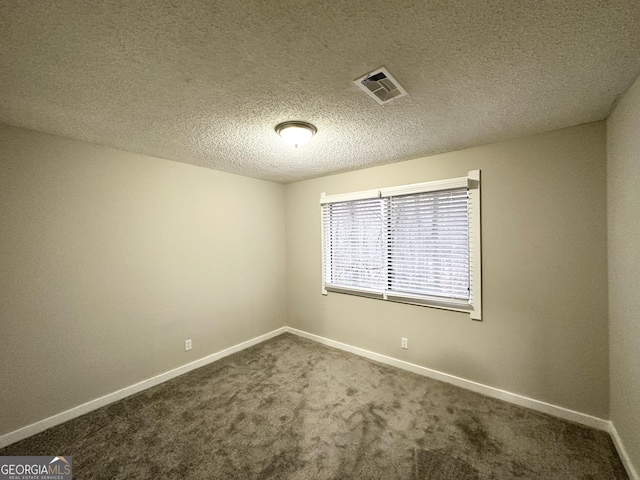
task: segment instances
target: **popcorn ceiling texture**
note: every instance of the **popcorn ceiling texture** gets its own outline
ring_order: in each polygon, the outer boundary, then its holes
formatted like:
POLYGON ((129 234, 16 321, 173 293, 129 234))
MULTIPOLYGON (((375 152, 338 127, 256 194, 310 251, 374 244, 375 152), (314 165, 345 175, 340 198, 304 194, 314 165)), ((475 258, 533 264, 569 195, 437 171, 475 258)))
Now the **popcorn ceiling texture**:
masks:
POLYGON ((196 165, 279 182, 287 182, 429 155, 607 118, 617 98, 626 91, 640 71, 640 3, 636 0, 475 1, 406 1, 372 0, 365 2, 279 0, 275 1, 150 0, 131 2, 112 0, 59 0, 51 2, 0 0, 0 122, 196 165), (386 106, 380 106, 350 82, 384 64, 410 94, 386 106), (306 120, 318 126, 318 134, 305 146, 293 150, 274 133, 274 126, 283 120, 306 120))

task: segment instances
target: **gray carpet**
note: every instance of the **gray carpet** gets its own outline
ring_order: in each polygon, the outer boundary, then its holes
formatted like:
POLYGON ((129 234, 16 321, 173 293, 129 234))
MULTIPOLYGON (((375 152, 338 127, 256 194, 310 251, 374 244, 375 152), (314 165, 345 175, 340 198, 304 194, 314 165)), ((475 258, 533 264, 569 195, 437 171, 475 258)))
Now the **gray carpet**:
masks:
POLYGON ((599 480, 628 478, 607 434, 384 365, 288 334, 283 335, 0 450, 0 455, 73 455, 74 479, 432 479, 562 479, 599 480))

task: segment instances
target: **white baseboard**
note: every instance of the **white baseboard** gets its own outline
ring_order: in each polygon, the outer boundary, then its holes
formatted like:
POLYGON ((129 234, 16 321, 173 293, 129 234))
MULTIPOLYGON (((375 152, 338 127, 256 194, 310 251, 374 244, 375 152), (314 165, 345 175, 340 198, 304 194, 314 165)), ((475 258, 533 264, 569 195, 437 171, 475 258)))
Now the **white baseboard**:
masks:
POLYGON ((640 480, 640 476, 637 471, 632 464, 631 460, 614 424, 610 422, 609 432, 613 440, 613 442, 625 468, 630 480, 640 480))
POLYGON ((0 436, 0 448, 2 448, 72 419, 152 387, 237 352, 262 342, 285 332, 287 327, 283 327, 223 350, 187 364, 103 396, 16 430, 0 436))
POLYGON ((349 345, 289 327, 285 327, 287 332, 330 346, 368 358, 372 360, 402 369, 424 376, 445 382, 463 388, 511 403, 584 425, 609 432, 610 428, 610 421, 586 414, 513 393, 485 385, 431 369, 349 345))
POLYGON ((451 384, 498 399, 590 427, 605 431, 611 435, 614 445, 630 479, 631 480, 640 480, 638 473, 634 467, 614 424, 610 421, 527 397, 485 385, 431 369, 346 344, 290 327, 285 327, 287 332, 379 362, 451 384))
POLYGON ((458 386, 472 391, 591 427, 606 431, 611 435, 616 448, 631 480, 640 480, 638 475, 614 426, 610 421, 502 390, 380 354, 289 327, 283 327, 241 343, 182 366, 106 395, 16 430, 0 436, 0 449, 72 419, 152 387, 176 377, 274 337, 287 332, 385 364, 458 386))

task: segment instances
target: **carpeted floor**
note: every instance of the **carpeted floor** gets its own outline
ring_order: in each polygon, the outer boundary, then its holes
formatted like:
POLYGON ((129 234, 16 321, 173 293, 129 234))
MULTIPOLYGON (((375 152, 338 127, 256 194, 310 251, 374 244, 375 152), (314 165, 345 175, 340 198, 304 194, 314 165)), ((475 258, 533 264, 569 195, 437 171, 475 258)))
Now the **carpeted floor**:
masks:
POLYGON ((627 479, 625 471, 607 434, 384 365, 289 334, 285 334, 0 450, 0 455, 72 455, 75 479, 386 479, 466 480, 471 479, 571 479, 588 480, 627 479))

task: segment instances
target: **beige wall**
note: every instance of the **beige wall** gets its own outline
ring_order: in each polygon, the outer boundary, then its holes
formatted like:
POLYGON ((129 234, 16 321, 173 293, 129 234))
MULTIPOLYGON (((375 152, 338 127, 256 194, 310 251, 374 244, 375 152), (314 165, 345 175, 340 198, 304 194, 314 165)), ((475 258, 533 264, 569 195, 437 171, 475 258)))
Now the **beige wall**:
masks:
POLYGON ((284 186, 0 125, 0 366, 0 435, 285 325, 285 265, 284 186), (184 352, 184 339, 193 338, 193 351, 184 352))
POLYGON ((640 472, 640 273, 640 80, 637 80, 623 98, 607 121, 608 203, 609 298, 610 334, 611 418, 627 450, 636 470, 640 472))
POLYGON ((486 146, 286 185, 288 325, 322 336, 529 397, 608 419, 608 366, 605 124, 600 122, 486 146), (332 194, 460 176, 473 169, 482 169, 483 283, 483 322, 474 322, 465 314, 332 293, 322 297, 319 202, 320 192, 332 194), (400 336, 409 338, 409 351, 400 349, 400 336))
MULTIPOLYGON (((601 122, 461 151, 284 186, 0 125, 0 323, 3 341, 1 356, 0 435, 287 324, 323 336, 502 389, 608 419, 608 383, 605 124, 601 122), (465 314, 336 294, 321 296, 319 193, 330 194, 460 176, 477 167, 483 171, 483 218, 484 322, 474 322, 465 314), (400 336, 409 337, 409 350, 399 349, 400 336), (192 352, 182 350, 186 337, 194 340, 192 352)), ((614 399, 619 418, 615 425, 633 442, 632 421, 634 392, 626 401, 614 399)), ((612 340, 612 369, 619 379, 632 358, 627 352, 639 350, 637 341, 619 349, 612 340)), ((609 164, 623 183, 632 167, 628 155, 620 155, 619 167, 609 164)), ((629 214, 620 206, 621 226, 629 214)))

